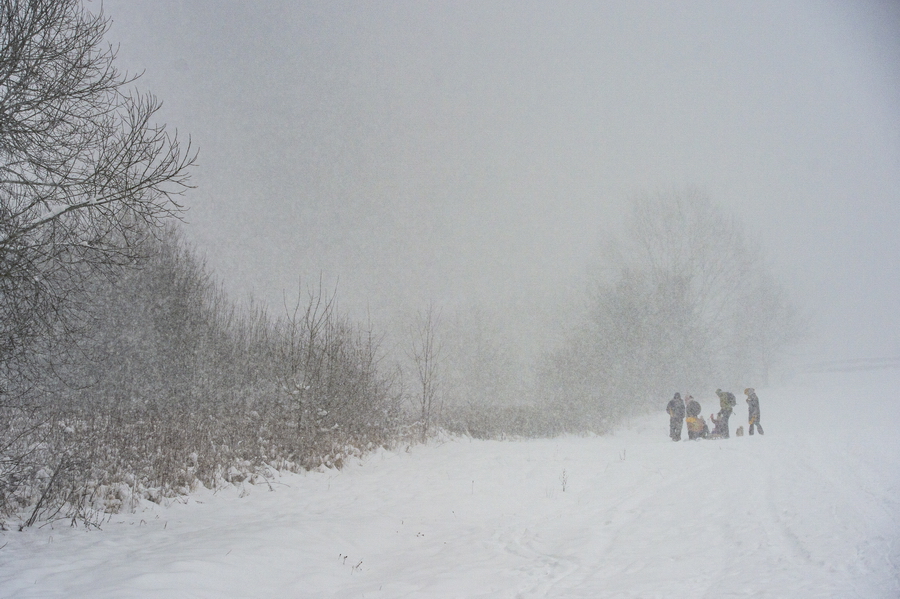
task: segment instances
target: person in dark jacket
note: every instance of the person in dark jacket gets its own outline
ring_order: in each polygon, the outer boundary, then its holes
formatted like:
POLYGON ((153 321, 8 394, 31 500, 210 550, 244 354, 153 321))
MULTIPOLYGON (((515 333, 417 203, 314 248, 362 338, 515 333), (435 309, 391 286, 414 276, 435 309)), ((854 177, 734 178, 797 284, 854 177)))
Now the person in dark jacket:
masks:
POLYGON ((706 438, 709 430, 705 420, 700 416, 701 410, 701 405, 688 394, 685 398, 686 421, 688 432, 688 440, 694 440, 700 438, 706 438))
POLYGON ((759 401, 754 389, 752 388, 748 388, 744 390, 747 397, 746 402, 748 403, 749 413, 749 435, 754 435, 754 425, 761 435, 765 433, 764 432, 760 424, 760 412, 759 401))
POLYGON ((685 407, 679 392, 676 392, 672 400, 668 402, 666 410, 670 417, 670 436, 673 441, 680 441, 685 413, 685 407))
POLYGON ((729 438, 729 426, 728 422, 731 415, 736 404, 736 397, 730 392, 723 391, 717 388, 716 393, 720 400, 720 411, 717 418, 713 420, 716 426, 714 433, 723 438, 729 438))

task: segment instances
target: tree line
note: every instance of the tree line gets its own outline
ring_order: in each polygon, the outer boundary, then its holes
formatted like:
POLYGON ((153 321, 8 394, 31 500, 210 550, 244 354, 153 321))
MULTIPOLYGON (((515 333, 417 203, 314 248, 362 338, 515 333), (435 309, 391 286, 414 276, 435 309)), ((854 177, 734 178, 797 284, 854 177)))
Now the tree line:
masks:
POLYGON ((373 334, 339 317, 332 297, 317 289, 298 299, 298 308, 275 318, 261 308, 235 306, 220 290, 177 228, 168 227, 142 241, 139 258, 113 276, 94 278, 81 292, 80 333, 44 357, 45 370, 38 386, 24 389, 3 407, 6 425, 2 432, 4 467, 0 481, 0 499, 7 514, 29 508, 34 518, 46 518, 64 509, 67 516, 88 522, 142 499, 158 500, 187 493, 198 484, 214 487, 221 482, 262 481, 274 471, 340 467, 345 460, 414 433, 406 430, 398 387, 390 374, 378 368, 379 347, 373 334))

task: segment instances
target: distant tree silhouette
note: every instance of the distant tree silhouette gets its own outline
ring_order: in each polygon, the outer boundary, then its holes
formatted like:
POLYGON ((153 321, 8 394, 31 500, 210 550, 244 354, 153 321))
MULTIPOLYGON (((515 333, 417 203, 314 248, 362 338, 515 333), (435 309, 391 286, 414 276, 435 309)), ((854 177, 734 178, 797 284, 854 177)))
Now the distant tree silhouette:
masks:
POLYGON ((801 337, 803 326, 786 293, 763 258, 761 248, 746 237, 743 227, 698 191, 639 196, 632 203, 632 216, 623 241, 612 243, 606 265, 613 276, 596 283, 584 321, 570 333, 565 345, 547 357, 542 378, 546 393, 573 421, 568 424, 577 428, 579 419, 591 422, 592 428, 602 428, 636 409, 653 405, 676 390, 687 391, 748 381, 762 381, 787 347, 801 337))

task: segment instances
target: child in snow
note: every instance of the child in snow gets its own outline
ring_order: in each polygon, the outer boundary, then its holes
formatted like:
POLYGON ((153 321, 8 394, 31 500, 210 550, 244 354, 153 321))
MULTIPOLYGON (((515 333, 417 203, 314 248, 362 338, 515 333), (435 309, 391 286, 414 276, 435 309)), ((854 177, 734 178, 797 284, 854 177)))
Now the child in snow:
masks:
POLYGON ((727 417, 723 416, 721 410, 718 417, 714 413, 709 416, 714 425, 714 429, 708 438, 712 439, 729 438, 728 425, 727 417))
POLYGON ((760 420, 760 412, 759 401, 754 389, 752 388, 748 388, 744 390, 747 397, 746 402, 748 403, 749 413, 749 428, 748 435, 754 435, 754 425, 761 435, 765 433, 764 432, 759 422, 760 420))
POLYGON ((688 436, 689 440, 693 440, 703 438, 707 438, 709 433, 709 428, 702 416, 698 416, 694 417, 686 417, 686 422, 688 430, 688 436))

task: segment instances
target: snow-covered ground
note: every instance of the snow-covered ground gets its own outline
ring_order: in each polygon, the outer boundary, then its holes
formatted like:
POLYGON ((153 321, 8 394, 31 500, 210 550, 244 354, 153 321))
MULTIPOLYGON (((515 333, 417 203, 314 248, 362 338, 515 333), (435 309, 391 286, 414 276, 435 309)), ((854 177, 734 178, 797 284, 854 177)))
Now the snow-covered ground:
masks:
MULTIPOLYGON (((63 523, 0 535, 0 597, 211 597, 308 597, 313 598, 420 597, 718 597, 900 597, 900 386, 900 370, 807 375, 779 388, 757 388, 766 435, 725 440, 672 443, 667 436, 666 398, 661 398, 659 414, 635 420, 613 436, 508 442, 489 442, 458 439, 379 454, 339 471, 283 476, 273 483, 200 493, 167 507, 151 505, 134 514, 114 516, 100 531, 73 530, 63 523)), ((692 392, 703 405, 705 418, 714 410, 714 394, 692 392)), ((747 424, 742 392, 732 426, 747 424)))

